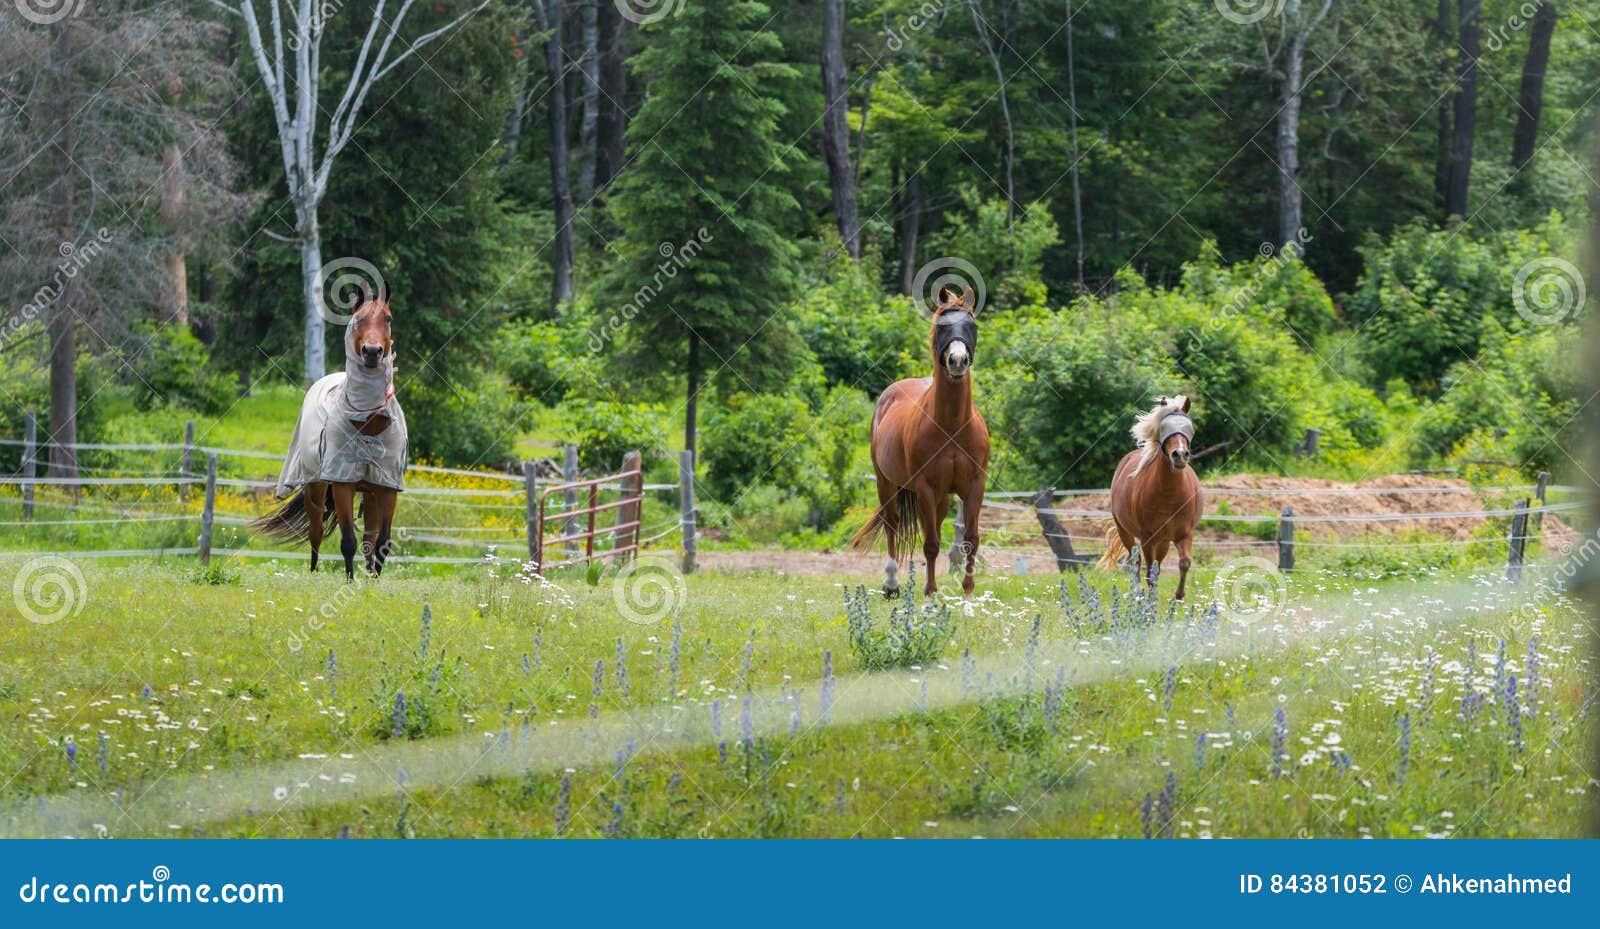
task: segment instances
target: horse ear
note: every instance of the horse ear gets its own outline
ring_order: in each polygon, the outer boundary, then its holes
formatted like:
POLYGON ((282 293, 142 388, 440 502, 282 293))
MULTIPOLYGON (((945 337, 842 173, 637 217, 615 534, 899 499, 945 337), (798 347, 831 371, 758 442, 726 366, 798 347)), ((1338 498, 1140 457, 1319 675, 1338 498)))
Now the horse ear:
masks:
POLYGON ((370 283, 363 279, 360 283, 360 299, 357 308, 371 302, 374 298, 373 292, 370 283))
POLYGON ((1185 414, 1189 414, 1191 407, 1191 402, 1187 395, 1182 406, 1181 412, 1185 414))
POLYGON ((962 295, 949 285, 942 285, 938 293, 938 305, 942 307, 960 303, 962 295))
POLYGON ((386 305, 390 302, 390 290, 387 281, 380 281, 378 300, 386 305))

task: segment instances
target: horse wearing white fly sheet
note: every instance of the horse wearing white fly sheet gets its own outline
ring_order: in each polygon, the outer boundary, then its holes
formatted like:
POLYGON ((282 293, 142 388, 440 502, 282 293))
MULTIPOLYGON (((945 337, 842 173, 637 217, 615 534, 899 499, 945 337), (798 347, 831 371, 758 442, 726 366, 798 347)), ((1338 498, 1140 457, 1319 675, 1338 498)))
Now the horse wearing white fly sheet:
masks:
POLYGON ((408 459, 407 425, 394 388, 394 352, 384 355, 374 369, 363 364, 355 343, 356 320, 352 319, 345 332, 345 370, 319 379, 307 392, 276 487, 276 497, 285 498, 309 482, 360 483, 402 491, 408 459), (379 413, 388 418, 390 425, 377 435, 360 435, 360 426, 379 413))

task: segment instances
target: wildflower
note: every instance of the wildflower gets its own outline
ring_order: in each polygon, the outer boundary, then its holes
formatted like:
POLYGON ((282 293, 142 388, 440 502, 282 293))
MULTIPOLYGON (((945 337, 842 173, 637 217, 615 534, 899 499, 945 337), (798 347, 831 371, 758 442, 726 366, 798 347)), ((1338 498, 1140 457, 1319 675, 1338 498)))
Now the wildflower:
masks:
POLYGON ((1201 771, 1204 767, 1206 750, 1208 742, 1205 732, 1197 732, 1195 740, 1194 757, 1196 770, 1201 771))
POLYGON ((1508 675, 1506 682, 1505 700, 1508 726, 1511 733, 1513 753, 1520 755, 1523 748, 1523 734, 1522 709, 1518 698, 1517 679, 1515 675, 1508 675))
POLYGON ((417 653, 417 659, 419 664, 425 661, 431 642, 431 636, 432 618, 430 605, 424 604, 420 625, 419 642, 417 653))
POLYGON ((1402 786, 1405 782, 1408 769, 1411 746, 1412 722, 1411 717, 1408 713, 1400 721, 1399 757, 1398 770, 1398 781, 1402 786))
POLYGON ((825 724, 831 720, 831 709, 833 704, 836 685, 831 654, 831 650, 824 650, 824 672, 819 699, 819 716, 825 724))
POLYGON ((592 700, 589 710, 589 717, 594 718, 598 717, 603 692, 604 668, 603 660, 596 659, 592 679, 592 700))
POLYGON ((559 788, 554 818, 555 822, 555 834, 559 836, 565 834, 570 825, 571 817, 571 783, 570 776, 564 774, 559 788))
POLYGON ((1281 777, 1285 774, 1284 762, 1288 760, 1286 749, 1288 727, 1285 710, 1280 706, 1275 709, 1271 748, 1271 773, 1274 778, 1281 777))
POLYGON ((394 699, 391 718, 393 738, 401 738, 407 733, 407 702, 403 691, 397 691, 394 699))
POLYGON ((289 795, 288 787, 284 786, 276 786, 273 792, 274 800, 280 802, 286 801, 289 795))
POLYGON ((616 644, 614 667, 615 678, 624 697, 629 696, 631 691, 626 662, 626 654, 622 639, 618 638, 616 644))
POLYGON ((76 759, 78 748, 75 741, 68 741, 65 745, 65 751, 69 764, 69 770, 76 769, 77 766, 76 759))
POLYGON ((1164 682, 1163 701, 1164 712, 1170 714, 1172 708, 1177 680, 1177 670, 1175 665, 1170 665, 1166 673, 1164 682))

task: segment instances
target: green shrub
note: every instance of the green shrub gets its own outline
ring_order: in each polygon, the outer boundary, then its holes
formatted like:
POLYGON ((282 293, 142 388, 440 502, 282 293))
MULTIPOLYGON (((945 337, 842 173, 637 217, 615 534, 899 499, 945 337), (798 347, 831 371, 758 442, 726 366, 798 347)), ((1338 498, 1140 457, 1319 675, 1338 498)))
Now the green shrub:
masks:
POLYGON ((209 364, 207 348, 184 326, 149 323, 140 327, 136 343, 144 346, 131 362, 131 376, 128 381, 140 410, 166 404, 185 406, 207 414, 219 414, 231 406, 238 393, 235 380, 209 364))
POLYGON ((869 593, 865 587, 857 587, 853 593, 846 588, 845 603, 850 645, 864 669, 871 670, 933 665, 941 659, 954 633, 954 622, 948 605, 942 602, 922 605, 917 602, 915 568, 906 574, 904 595, 890 607, 887 618, 880 627, 874 615, 875 604, 880 599, 876 592, 869 593))
POLYGON ((452 465, 484 467, 496 466, 513 457, 514 442, 520 433, 525 409, 501 374, 472 368, 462 368, 451 372, 451 383, 445 384, 416 379, 401 385, 400 399, 406 414, 411 459, 434 461, 452 465))
POLYGON ((495 337, 495 355, 511 383, 536 402, 552 407, 567 397, 573 386, 572 379, 578 359, 586 349, 574 343, 575 327, 550 321, 519 320, 508 323, 495 337))
POLYGON ((574 398, 562 403, 553 413, 554 426, 562 440, 578 445, 580 466, 588 470, 606 471, 620 467, 623 458, 628 451, 639 451, 647 458, 664 454, 667 449, 667 410, 659 404, 627 404, 614 401, 574 398))
POLYGON ((828 385, 846 385, 878 393, 895 380, 919 373, 928 355, 928 323, 918 314, 910 298, 884 294, 867 262, 835 262, 825 282, 806 289, 796 302, 795 313, 799 334, 815 355, 828 385))
POLYGON ((738 499, 746 488, 761 483, 783 488, 795 488, 818 477, 811 465, 812 415, 805 402, 796 396, 773 394, 735 394, 709 413, 699 450, 705 465, 704 487, 710 496, 728 504, 738 499))

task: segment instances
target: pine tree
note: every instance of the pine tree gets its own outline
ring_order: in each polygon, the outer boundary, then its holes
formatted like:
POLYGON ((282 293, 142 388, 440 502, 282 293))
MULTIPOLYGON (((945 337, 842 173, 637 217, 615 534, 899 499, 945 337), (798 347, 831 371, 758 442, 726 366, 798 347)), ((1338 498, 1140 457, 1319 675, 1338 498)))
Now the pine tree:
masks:
POLYGON ((698 394, 708 381, 740 389, 762 390, 780 383, 802 350, 786 308, 793 291, 798 250, 784 222, 797 214, 798 204, 785 183, 795 151, 780 137, 779 124, 787 111, 781 96, 800 73, 785 61, 782 41, 766 28, 772 15, 763 3, 735 0, 695 5, 641 30, 645 46, 630 63, 636 75, 648 81, 649 95, 627 131, 631 162, 614 184, 607 204, 621 233, 610 245, 614 260, 601 285, 601 319, 621 327, 616 363, 631 379, 685 378, 685 447, 694 450, 698 394))

